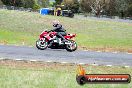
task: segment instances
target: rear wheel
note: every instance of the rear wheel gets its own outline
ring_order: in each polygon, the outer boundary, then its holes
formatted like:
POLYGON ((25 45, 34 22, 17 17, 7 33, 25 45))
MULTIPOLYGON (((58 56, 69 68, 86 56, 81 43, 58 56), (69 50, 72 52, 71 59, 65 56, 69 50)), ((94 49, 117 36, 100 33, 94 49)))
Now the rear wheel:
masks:
POLYGON ((75 51, 77 48, 77 43, 75 41, 71 40, 69 40, 69 44, 66 45, 66 50, 70 52, 75 51))
POLYGON ((36 43, 36 47, 41 50, 45 50, 48 46, 48 42, 47 42, 44 40, 37 40, 36 43))

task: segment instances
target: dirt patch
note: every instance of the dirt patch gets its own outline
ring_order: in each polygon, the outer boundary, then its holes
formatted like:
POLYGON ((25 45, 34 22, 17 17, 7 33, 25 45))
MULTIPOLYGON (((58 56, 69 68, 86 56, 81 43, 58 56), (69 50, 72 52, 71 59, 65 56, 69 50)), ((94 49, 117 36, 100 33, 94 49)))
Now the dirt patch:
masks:
POLYGON ((132 53, 132 50, 128 50, 128 53, 132 53))
POLYGON ((50 70, 54 69, 58 70, 59 68, 61 71, 62 67, 64 71, 65 69, 69 68, 67 69, 76 68, 77 65, 75 64, 69 64, 71 63, 64 64, 66 63, 62 64, 64 63, 51 62, 47 62, 35 61, 36 62, 32 61, 25 61, 27 60, 18 61, 7 59, 3 60, 0 60, 0 66, 4 66, 12 68, 24 68, 39 69, 46 69, 44 68, 48 69, 52 69, 50 70))
POLYGON ((4 40, 2 41, 1 39, 0 44, 7 45, 8 43, 8 41, 4 40))
POLYGON ((132 49, 127 49, 115 48, 106 48, 108 47, 104 48, 92 48, 79 46, 78 48, 81 50, 86 50, 95 51, 108 52, 123 52, 132 53, 132 49))

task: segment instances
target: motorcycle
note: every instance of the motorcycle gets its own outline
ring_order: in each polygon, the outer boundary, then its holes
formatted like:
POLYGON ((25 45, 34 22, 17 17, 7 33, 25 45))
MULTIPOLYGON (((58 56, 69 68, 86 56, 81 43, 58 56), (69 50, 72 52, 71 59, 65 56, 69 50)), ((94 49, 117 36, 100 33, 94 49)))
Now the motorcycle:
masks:
POLYGON ((77 43, 72 39, 77 35, 75 34, 68 34, 65 36, 63 37, 68 41, 64 42, 63 43, 62 39, 57 36, 57 32, 51 31, 43 31, 40 35, 38 40, 36 42, 36 47, 41 50, 44 50, 48 48, 55 49, 65 49, 70 52, 72 52, 76 50, 77 48, 77 43))

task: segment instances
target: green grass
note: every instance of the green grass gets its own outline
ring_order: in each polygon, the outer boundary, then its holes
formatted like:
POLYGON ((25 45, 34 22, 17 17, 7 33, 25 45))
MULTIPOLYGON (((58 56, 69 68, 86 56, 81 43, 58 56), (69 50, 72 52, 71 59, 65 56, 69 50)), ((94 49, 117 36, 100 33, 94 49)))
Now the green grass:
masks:
POLYGON ((17 44, 21 45, 22 41, 23 43, 24 41, 25 45, 30 45, 34 46, 35 45, 35 41, 37 40, 40 33, 45 29, 52 29, 52 21, 56 19, 60 20, 60 21, 70 34, 71 33, 76 33, 77 35, 76 40, 79 46, 82 47, 86 47, 90 49, 96 49, 109 50, 111 49, 119 51, 131 51, 132 49, 132 23, 127 23, 110 21, 106 21, 90 19, 75 19, 64 17, 46 16, 42 16, 38 13, 26 12, 13 11, 5 10, 0 10, 0 42, 2 43, 6 41, 6 43, 11 44, 17 44))
MULTIPOLYGON (((66 88, 130 88, 132 87, 132 83, 126 84, 87 84, 83 86, 78 85, 76 81, 76 73, 77 65, 65 65, 53 63, 46 63, 40 62, 42 63, 34 62, 26 62, 28 63, 22 62, 15 62, 9 61, 11 62, 6 61, 2 61, 0 67, 0 87, 3 88, 63 88, 61 87, 66 88), (5 65, 2 64, 5 63, 5 65)), ((132 68, 116 67, 95 66, 89 66, 83 66, 87 73, 90 74, 128 74, 132 75, 132 68)))

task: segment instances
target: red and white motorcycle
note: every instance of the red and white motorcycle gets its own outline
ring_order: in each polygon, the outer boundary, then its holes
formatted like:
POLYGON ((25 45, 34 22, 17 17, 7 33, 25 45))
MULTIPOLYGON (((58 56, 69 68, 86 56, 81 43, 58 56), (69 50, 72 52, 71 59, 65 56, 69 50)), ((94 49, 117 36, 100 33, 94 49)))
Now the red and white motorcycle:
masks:
POLYGON ((44 50, 48 48, 55 49, 65 49, 70 52, 75 51, 77 48, 77 43, 72 39, 77 35, 75 34, 68 34, 65 36, 64 37, 67 41, 68 42, 63 42, 62 39, 56 36, 57 33, 55 32, 51 32, 45 31, 41 33, 39 38, 36 42, 36 47, 41 50, 44 50))

